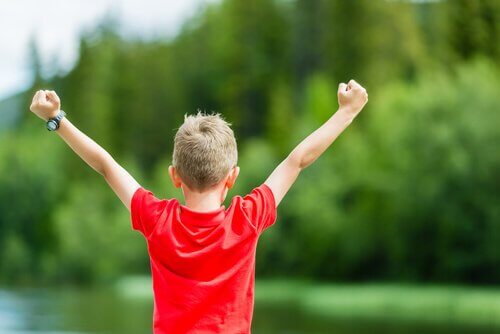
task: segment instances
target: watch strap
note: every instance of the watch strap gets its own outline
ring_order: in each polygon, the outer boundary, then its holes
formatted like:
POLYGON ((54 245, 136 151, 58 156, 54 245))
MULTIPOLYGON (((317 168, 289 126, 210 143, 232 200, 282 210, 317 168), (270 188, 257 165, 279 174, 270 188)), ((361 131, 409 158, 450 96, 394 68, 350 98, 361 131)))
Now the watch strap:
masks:
POLYGON ((61 120, 66 116, 66 114, 63 110, 59 110, 59 111, 55 117, 48 119, 46 124, 49 131, 54 131, 58 129, 60 125, 61 120), (51 123, 55 125, 55 127, 52 127, 48 125, 51 123))

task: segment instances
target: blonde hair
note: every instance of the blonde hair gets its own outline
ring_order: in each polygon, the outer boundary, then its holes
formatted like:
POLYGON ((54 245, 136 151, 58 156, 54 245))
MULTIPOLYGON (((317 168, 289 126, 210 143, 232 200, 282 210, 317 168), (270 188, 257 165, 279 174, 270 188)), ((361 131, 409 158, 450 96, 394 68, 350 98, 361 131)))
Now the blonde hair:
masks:
POLYGON ((237 163, 237 146, 235 137, 230 125, 222 118, 220 114, 212 114, 208 115, 198 111, 197 115, 185 115, 184 122, 178 130, 175 136, 174 142, 173 159, 172 164, 176 169, 183 182, 192 190, 196 190, 201 192, 215 186, 223 180, 237 163))

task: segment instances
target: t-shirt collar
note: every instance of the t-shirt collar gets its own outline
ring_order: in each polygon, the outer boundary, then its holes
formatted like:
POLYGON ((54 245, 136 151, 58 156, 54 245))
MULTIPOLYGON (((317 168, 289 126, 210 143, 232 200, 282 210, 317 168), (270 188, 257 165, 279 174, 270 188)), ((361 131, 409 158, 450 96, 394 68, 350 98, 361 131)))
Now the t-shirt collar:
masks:
POLYGON ((217 209, 209 211, 199 211, 193 210, 188 207, 184 205, 179 203, 179 213, 180 221, 191 225, 200 226, 210 226, 217 225, 224 219, 225 215, 225 206, 223 205, 217 209))

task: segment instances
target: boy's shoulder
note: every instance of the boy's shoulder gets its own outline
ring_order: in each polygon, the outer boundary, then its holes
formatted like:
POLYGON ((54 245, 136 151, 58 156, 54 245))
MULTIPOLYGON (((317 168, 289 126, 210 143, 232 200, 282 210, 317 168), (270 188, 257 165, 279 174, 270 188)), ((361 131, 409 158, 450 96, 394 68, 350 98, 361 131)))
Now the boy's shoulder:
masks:
POLYGON ((274 224, 277 217, 277 210, 274 195, 269 186, 264 183, 252 189, 251 192, 244 196, 235 196, 237 197, 241 197, 241 205, 242 209, 246 214, 249 220, 255 227, 258 233, 262 233, 265 229, 274 224))
MULTIPOLYGON (((155 196, 153 192, 140 186, 134 193, 132 197, 130 215, 133 229, 138 230, 147 237, 151 235, 156 225, 158 224, 161 217, 166 218, 176 213, 181 205, 177 198, 161 199, 155 196)), ((269 186, 264 183, 254 188, 245 196, 236 195, 231 199, 231 203, 226 212, 237 210, 243 211, 245 216, 254 227, 259 234, 274 223, 277 217, 277 213, 274 196, 269 186)), ((203 219, 203 212, 199 219, 203 219)))

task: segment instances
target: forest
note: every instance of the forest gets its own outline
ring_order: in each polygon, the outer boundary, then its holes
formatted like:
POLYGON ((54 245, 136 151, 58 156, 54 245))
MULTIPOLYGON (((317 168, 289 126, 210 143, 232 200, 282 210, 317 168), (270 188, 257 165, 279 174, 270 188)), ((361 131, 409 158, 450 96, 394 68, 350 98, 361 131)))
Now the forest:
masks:
POLYGON ((171 162, 173 138, 185 115, 201 111, 221 113, 233 126, 239 146, 240 177, 228 197, 246 193, 261 184, 292 148, 337 110, 337 84, 353 78, 366 87, 371 99, 357 119, 320 159, 303 172, 278 209, 278 222, 263 235, 257 251, 257 276, 262 277, 290 277, 339 282, 356 281, 436 282, 487 285, 500 283, 500 68, 500 2, 495 0, 413 1, 353 0, 225 0, 208 4, 186 21, 178 34, 171 38, 132 39, 122 32, 119 18, 110 16, 81 36, 78 61, 70 71, 55 70, 50 76, 40 61, 36 43, 31 52, 33 87, 19 94, 20 107, 11 126, 0 126, 0 283, 5 285, 52 284, 106 284, 121 276, 150 273, 144 238, 132 230, 129 213, 103 180, 78 157, 28 109, 33 93, 38 89, 56 89, 70 121, 110 152, 143 186, 162 198, 183 197, 171 184, 166 170, 171 162))

